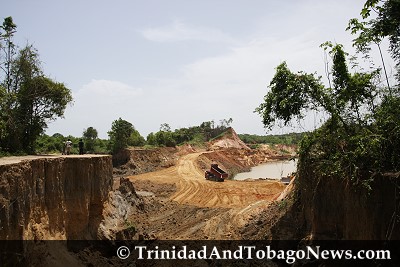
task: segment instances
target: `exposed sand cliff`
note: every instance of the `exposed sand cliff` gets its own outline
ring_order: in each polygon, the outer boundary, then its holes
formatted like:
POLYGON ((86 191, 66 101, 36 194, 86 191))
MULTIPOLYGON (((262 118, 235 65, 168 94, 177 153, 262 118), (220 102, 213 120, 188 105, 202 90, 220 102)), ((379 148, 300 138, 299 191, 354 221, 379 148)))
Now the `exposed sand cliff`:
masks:
POLYGON ((0 239, 4 240, 39 239, 95 239, 97 235, 97 230, 102 218, 103 203, 107 200, 108 194, 112 187, 112 165, 110 156, 93 156, 77 156, 57 157, 53 156, 41 157, 14 157, 0 159, 0 239))

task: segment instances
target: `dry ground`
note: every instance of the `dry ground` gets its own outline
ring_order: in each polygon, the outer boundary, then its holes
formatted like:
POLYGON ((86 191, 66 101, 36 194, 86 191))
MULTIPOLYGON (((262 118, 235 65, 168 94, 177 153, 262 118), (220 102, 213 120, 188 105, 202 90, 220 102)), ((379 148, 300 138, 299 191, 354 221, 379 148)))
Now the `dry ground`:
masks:
POLYGON ((223 182, 217 182, 209 181, 204 178, 204 171, 197 166, 196 159, 203 153, 191 153, 180 158, 175 166, 162 170, 129 177, 139 194, 145 198, 145 212, 137 214, 131 219, 140 231, 150 238, 167 239, 241 239, 240 230, 248 225, 255 216, 265 209, 271 201, 278 197, 285 187, 282 183, 278 182, 262 180, 243 181, 227 180, 223 182))
POLYGON ((52 154, 50 155, 36 155, 18 156, 0 157, 0 165, 16 164, 17 163, 24 161, 33 160, 43 158, 51 159, 64 157, 65 158, 69 157, 72 158, 84 158, 99 157, 103 157, 107 155, 88 154, 80 155, 73 154, 69 155, 52 154))

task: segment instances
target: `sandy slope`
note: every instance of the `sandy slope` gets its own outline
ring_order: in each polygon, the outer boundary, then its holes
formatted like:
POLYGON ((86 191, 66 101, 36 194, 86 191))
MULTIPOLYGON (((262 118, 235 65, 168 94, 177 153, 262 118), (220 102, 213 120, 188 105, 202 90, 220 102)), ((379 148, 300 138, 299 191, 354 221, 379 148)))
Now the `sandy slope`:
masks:
POLYGON ((129 177, 137 190, 144 190, 155 194, 151 197, 145 198, 145 213, 134 213, 131 219, 136 225, 139 231, 147 234, 149 238, 168 239, 241 239, 241 230, 256 217, 255 215, 265 210, 270 202, 279 196, 285 187, 282 183, 262 180, 250 181, 237 181, 227 180, 223 182, 217 182, 209 181, 204 178, 204 170, 200 169, 196 163, 197 159, 202 153, 192 153, 180 157, 176 165, 163 170, 129 177))
POLYGON ((196 159, 201 153, 192 153, 181 157, 178 161, 177 165, 163 170, 129 177, 132 181, 139 180, 149 180, 153 182, 160 183, 175 184, 178 190, 169 198, 179 203, 193 205, 200 207, 215 207, 242 208, 247 206, 260 200, 272 200, 283 191, 284 185, 278 182, 261 180, 251 181, 241 181, 227 180, 221 183, 217 182, 209 181, 204 178, 204 170, 199 169, 196 163, 196 159))

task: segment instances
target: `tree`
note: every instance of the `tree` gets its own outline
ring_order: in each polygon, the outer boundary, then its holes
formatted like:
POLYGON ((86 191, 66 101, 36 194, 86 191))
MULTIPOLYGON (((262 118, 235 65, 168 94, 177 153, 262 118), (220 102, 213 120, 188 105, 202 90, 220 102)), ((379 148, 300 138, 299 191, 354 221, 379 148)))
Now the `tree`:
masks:
POLYGON ((161 130, 154 134, 155 141, 158 146, 163 146, 172 147, 176 146, 176 142, 174 139, 174 134, 171 132, 165 131, 161 131, 161 130))
POLYGON ((152 132, 148 134, 146 140, 147 140, 147 144, 149 145, 156 146, 157 144, 154 133, 152 132))
POLYGON ((136 130, 134 130, 131 134, 128 141, 128 145, 131 146, 142 146, 146 144, 145 138, 140 135, 140 133, 136 130))
POLYGON ((293 117, 303 118, 305 109, 316 109, 318 105, 323 105, 326 109, 330 110, 329 104, 324 100, 324 96, 329 93, 324 91, 319 79, 312 74, 308 74, 301 72, 297 73, 292 73, 287 66, 286 61, 277 66, 275 75, 269 85, 270 91, 264 98, 264 102, 254 111, 258 112, 262 117, 264 126, 270 129, 275 124, 276 120, 283 121, 284 125, 288 125, 293 117), (314 101, 310 101, 312 97, 314 101))
POLYGON ((199 127, 200 130, 204 137, 205 141, 207 141, 211 139, 216 137, 228 129, 233 121, 233 120, 234 119, 230 118, 228 120, 223 118, 217 126, 214 121, 209 121, 201 123, 199 127))
POLYGON ((33 153, 35 149, 35 141, 47 126, 47 123, 53 120, 57 117, 62 117, 66 107, 72 100, 72 96, 70 90, 63 84, 54 81, 44 75, 41 66, 37 50, 30 45, 18 51, 12 40, 13 35, 17 29, 10 16, 4 20, 2 29, 6 32, 1 34, 1 41, 6 44, 1 44, 4 59, 0 65, 4 75, 0 92, 0 147, 4 150, 11 152, 21 151, 33 153))
POLYGON ((0 46, 1 50, 0 59, 0 69, 1 67, 0 77, 1 81, 0 86, 0 150, 6 150, 8 151, 10 147, 7 140, 8 139, 9 127, 12 121, 12 112, 10 108, 12 96, 10 86, 11 88, 11 65, 13 57, 15 54, 15 46, 12 40, 13 36, 16 31, 16 26, 13 21, 11 17, 5 18, 3 23, 0 27, 0 46))
POLYGON ((19 56, 16 59, 13 66, 13 87, 15 88, 17 105, 15 109, 16 115, 16 122, 22 134, 22 150, 32 153, 34 150, 34 142, 47 126, 47 122, 53 120, 57 117, 63 116, 66 105, 72 101, 72 96, 70 91, 64 84, 56 82, 44 76, 40 68, 37 50, 30 46, 27 46, 19 52, 19 56))
POLYGON ((333 61, 332 73, 333 77, 333 88, 325 88, 321 81, 320 77, 302 72, 294 73, 290 71, 285 61, 276 68, 276 73, 269 86, 270 91, 264 98, 264 102, 255 110, 262 116, 265 127, 269 129, 274 125, 277 120, 282 122, 287 126, 293 118, 302 119, 305 115, 307 110, 314 110, 319 111, 323 110, 329 114, 334 125, 341 125, 346 128, 356 122, 361 124, 365 117, 371 114, 375 107, 375 99, 378 93, 378 89, 374 83, 375 78, 379 75, 378 71, 351 74, 347 68, 346 55, 341 44, 334 45, 328 42, 322 45, 326 49, 330 49, 329 53, 332 57, 333 61))
MULTIPOLYGON (((400 154, 399 146, 400 142, 399 127, 400 126, 398 87, 392 89, 383 87, 379 81, 380 75, 380 69, 350 73, 346 59, 348 55, 344 50, 343 46, 326 42, 320 46, 329 51, 333 64, 331 72, 333 84, 325 87, 318 76, 301 72, 295 73, 291 72, 285 62, 279 65, 269 86, 270 90, 264 98, 264 102, 255 110, 262 116, 265 127, 270 128, 278 121, 282 121, 284 125, 289 124, 294 118, 301 119, 308 110, 324 111, 330 115, 327 121, 319 128, 308 134, 302 139, 299 150, 298 176, 319 179, 323 177, 332 177, 344 179, 353 184, 369 190, 374 177, 389 172, 398 172, 400 165, 398 161, 400 154)), ((360 38, 353 40, 355 45, 367 46, 372 42, 379 42, 382 38, 382 32, 377 31, 379 23, 371 22, 368 29, 360 26, 357 30, 364 30, 363 34, 360 38)), ((393 9, 396 4, 388 5, 390 1, 386 1, 379 9, 376 5, 380 1, 372 0, 366 2, 366 6, 375 7, 378 13, 377 21, 384 18, 380 12, 385 12, 389 6, 393 9)), ((392 19, 395 23, 399 29, 397 19, 392 19)), ((365 53, 369 51, 359 51, 365 53)))
POLYGON ((400 24, 400 1, 396 0, 378 1, 380 0, 370 0, 366 1, 362 10, 360 13, 363 20, 361 21, 355 18, 351 19, 347 28, 353 34, 359 34, 353 41, 353 45, 361 52, 368 55, 371 43, 377 45, 381 56, 382 64, 385 74, 389 93, 392 94, 381 50, 380 44, 385 37, 388 37, 390 44, 390 50, 392 57, 396 62, 397 72, 397 78, 400 82, 400 30, 399 32, 400 24), (373 11, 376 16, 370 16, 373 11))
POLYGON ((14 23, 12 17, 8 17, 6 18, 5 18, 3 23, 0 29, 4 30, 4 33, 0 31, 0 38, 5 41, 5 45, 0 45, 2 49, 4 56, 4 62, 1 62, 1 68, 5 74, 5 79, 4 83, 8 93, 11 89, 11 68, 13 56, 15 55, 15 51, 16 47, 12 40, 13 37, 17 27, 14 23))
POLYGON ((129 139, 131 135, 134 131, 135 130, 132 124, 129 122, 120 118, 117 120, 113 121, 111 129, 108 133, 108 134, 110 138, 110 144, 112 152, 115 153, 119 151, 124 148, 128 147, 129 139))
POLYGON ((98 132, 95 128, 91 127, 89 127, 83 131, 83 137, 85 144, 87 152, 88 151, 94 152, 95 151, 95 147, 96 141, 98 137, 98 132))
POLYGON ((20 106, 17 110, 18 124, 22 132, 23 138, 22 140, 23 150, 29 152, 34 152, 34 143, 36 139, 47 127, 47 122, 56 119, 54 118, 63 116, 64 111, 68 103, 72 101, 72 97, 69 90, 62 83, 58 83, 44 77, 38 77, 31 80, 28 85, 21 89, 18 95, 18 98, 20 106))
POLYGON ((160 125, 160 131, 170 132, 171 130, 171 128, 169 124, 168 123, 164 123, 160 125))

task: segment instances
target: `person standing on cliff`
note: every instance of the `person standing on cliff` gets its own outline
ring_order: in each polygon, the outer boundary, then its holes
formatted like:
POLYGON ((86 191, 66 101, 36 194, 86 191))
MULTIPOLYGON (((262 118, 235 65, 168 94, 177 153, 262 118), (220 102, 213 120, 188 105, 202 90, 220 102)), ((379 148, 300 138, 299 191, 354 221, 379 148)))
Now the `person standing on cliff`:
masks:
POLYGON ((71 151, 72 143, 73 142, 69 139, 68 139, 65 144, 66 150, 66 155, 69 155, 71 151))
POLYGON ((84 154, 84 143, 82 139, 80 139, 79 142, 79 154, 82 155, 84 154))

